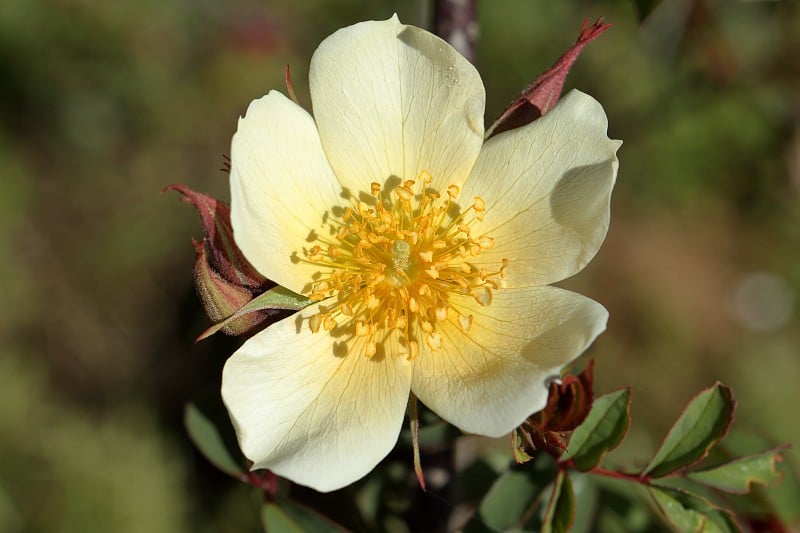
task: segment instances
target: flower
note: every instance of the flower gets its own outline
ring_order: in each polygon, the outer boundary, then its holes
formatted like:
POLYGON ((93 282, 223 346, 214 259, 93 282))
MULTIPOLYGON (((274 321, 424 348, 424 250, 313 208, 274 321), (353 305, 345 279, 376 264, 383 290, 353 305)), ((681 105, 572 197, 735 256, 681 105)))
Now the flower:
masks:
POLYGON ((221 391, 244 454, 258 467, 321 491, 336 490, 366 475, 396 445, 410 392, 444 419, 468 433, 495 436, 505 435, 546 404, 548 380, 586 349, 605 327, 608 313, 600 304, 574 293, 548 285, 578 273, 596 253, 608 228, 610 195, 616 177, 618 141, 608 140, 605 111, 593 98, 574 90, 537 122, 483 140, 484 88, 476 69, 441 39, 419 28, 403 25, 396 19, 365 22, 339 30, 322 42, 312 58, 309 77, 314 116, 275 90, 251 103, 233 138, 231 152, 231 218, 236 242, 255 269, 280 285, 310 297, 315 303, 250 338, 225 364, 221 391))

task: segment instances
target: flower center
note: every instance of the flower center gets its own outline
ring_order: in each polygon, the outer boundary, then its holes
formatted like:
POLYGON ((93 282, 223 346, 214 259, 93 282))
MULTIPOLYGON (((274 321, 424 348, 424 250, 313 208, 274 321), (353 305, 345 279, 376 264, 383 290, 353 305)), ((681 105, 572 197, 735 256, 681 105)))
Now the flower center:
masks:
POLYGON ((332 239, 318 238, 318 243, 305 251, 305 260, 325 268, 310 284, 309 297, 314 301, 331 300, 320 306, 320 312, 309 318, 309 328, 315 333, 321 330, 349 336, 356 341, 348 344, 351 350, 359 350, 367 357, 375 356, 382 342, 396 329, 409 359, 416 357, 422 341, 433 351, 439 350, 444 342, 440 326, 449 320, 456 320, 461 330, 469 331, 474 317, 458 308, 453 295, 472 296, 481 306, 491 305, 493 291, 501 288, 497 278, 504 278, 508 263, 504 258, 496 270, 475 266, 475 260, 482 252, 495 246, 494 239, 488 235, 474 236, 469 227, 475 220, 482 221, 485 214, 485 201, 476 196, 469 207, 460 211, 455 201, 460 191, 457 185, 449 185, 446 198, 427 189, 433 178, 425 171, 416 180, 409 180, 398 186, 385 198, 378 183, 371 183, 369 202, 354 200, 341 216, 332 221, 332 239))

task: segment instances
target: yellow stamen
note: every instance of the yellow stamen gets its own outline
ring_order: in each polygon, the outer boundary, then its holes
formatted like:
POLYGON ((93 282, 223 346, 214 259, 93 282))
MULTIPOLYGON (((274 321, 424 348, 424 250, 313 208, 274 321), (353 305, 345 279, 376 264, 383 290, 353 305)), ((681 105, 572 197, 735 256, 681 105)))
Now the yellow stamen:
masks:
POLYGON ((337 219, 334 215, 321 235, 304 253, 304 260, 321 267, 307 294, 312 300, 329 302, 323 310, 309 318, 309 327, 314 334, 323 329, 328 332, 341 331, 342 339, 367 357, 374 357, 393 330, 411 361, 418 356, 420 341, 431 351, 441 350, 448 336, 442 329, 451 324, 464 333, 470 330, 475 317, 460 310, 461 297, 470 297, 483 306, 491 305, 494 290, 499 289, 509 267, 509 260, 503 259, 501 265, 488 265, 481 255, 497 244, 489 234, 473 238, 471 225, 476 220, 484 220, 487 203, 480 197, 474 197, 466 209, 460 209, 457 203, 461 188, 453 183, 444 189, 444 196, 429 189, 434 177, 424 171, 414 180, 407 180, 392 190, 384 191, 378 182, 369 183, 370 200, 363 194, 354 196, 351 203, 337 219))

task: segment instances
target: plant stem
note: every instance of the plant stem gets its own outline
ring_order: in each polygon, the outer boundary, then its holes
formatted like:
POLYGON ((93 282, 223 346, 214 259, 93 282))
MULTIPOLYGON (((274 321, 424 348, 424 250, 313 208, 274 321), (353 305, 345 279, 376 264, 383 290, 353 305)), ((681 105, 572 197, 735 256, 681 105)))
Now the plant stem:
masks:
POLYGON ((477 0, 434 0, 434 32, 452 46, 468 60, 475 63, 476 42, 478 34, 477 11, 477 0))
POLYGON ((647 476, 642 476, 635 474, 630 474, 597 467, 588 472, 588 473, 611 478, 624 480, 639 483, 645 485, 650 485, 650 478, 647 476))

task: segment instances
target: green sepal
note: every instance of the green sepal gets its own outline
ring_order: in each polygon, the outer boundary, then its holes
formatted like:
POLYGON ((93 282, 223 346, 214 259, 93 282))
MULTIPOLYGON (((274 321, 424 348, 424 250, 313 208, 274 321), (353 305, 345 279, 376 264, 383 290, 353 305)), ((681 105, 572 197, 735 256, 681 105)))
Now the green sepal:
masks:
POLYGON ((203 340, 224 328, 229 324, 248 314, 268 309, 273 310, 299 310, 313 303, 311 300, 301 295, 297 294, 282 286, 276 286, 259 295, 251 300, 226 319, 212 326, 202 333, 197 339, 197 341, 203 340))
POLYGON ((732 423, 735 403, 731 389, 719 383, 703 391, 693 398, 673 426, 659 449, 642 474, 648 477, 657 478, 688 467, 700 461, 707 455, 710 448, 726 435, 732 423))
POLYGON ((626 435, 630 424, 630 387, 600 397, 594 400, 591 410, 582 424, 575 429, 568 443, 566 452, 561 456, 561 461, 571 461, 576 469, 583 471, 590 470, 598 465, 607 452, 616 448, 626 435))

